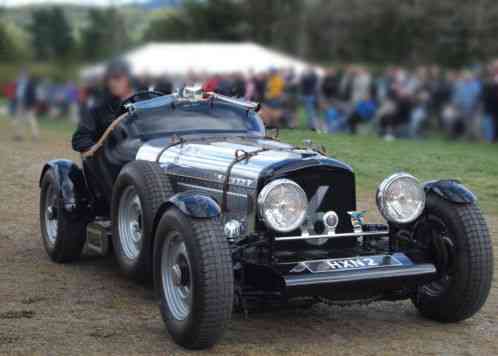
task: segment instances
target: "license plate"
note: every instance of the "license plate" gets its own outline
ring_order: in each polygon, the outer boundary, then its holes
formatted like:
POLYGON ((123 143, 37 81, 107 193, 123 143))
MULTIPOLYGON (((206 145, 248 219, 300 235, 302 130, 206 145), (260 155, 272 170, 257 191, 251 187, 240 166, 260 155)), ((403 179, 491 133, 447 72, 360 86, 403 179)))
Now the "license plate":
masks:
POLYGON ((361 256, 355 257, 334 259, 310 261, 300 262, 290 270, 291 273, 298 273, 308 271, 313 273, 358 270, 397 266, 403 265, 400 261, 391 255, 375 255, 371 256, 361 256))

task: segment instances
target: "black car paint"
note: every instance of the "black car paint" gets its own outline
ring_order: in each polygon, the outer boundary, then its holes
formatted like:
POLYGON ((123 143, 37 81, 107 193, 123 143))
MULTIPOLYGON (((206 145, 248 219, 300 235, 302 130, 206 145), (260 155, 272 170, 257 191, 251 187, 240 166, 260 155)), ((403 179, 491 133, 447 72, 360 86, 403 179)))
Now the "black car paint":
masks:
POLYGON ((196 135, 201 136, 209 136, 212 134, 225 134, 229 135, 233 134, 264 137, 264 129, 259 122, 254 111, 244 108, 232 103, 214 100, 190 101, 186 100, 178 102, 171 96, 164 96, 132 104, 127 108, 130 114, 129 121, 129 135, 132 137, 140 137, 142 141, 149 141, 155 138, 162 138, 170 136, 174 136, 194 138, 196 135), (233 113, 233 115, 243 118, 251 123, 251 130, 238 131, 236 130, 226 130, 216 131, 199 128, 190 128, 187 130, 183 130, 171 132, 164 131, 158 132, 150 132, 146 133, 137 131, 137 127, 135 127, 140 121, 145 122, 149 119, 159 116, 164 117, 171 117, 172 120, 182 120, 182 113, 201 114, 206 114, 215 113, 217 108, 233 113))
POLYGON ((477 198, 475 194, 457 180, 450 180, 439 180, 431 181, 424 183, 424 189, 426 193, 433 193, 438 195, 442 198, 450 202, 461 204, 472 204, 476 202, 477 198))
POLYGON ((77 164, 70 160, 62 159, 52 160, 46 163, 43 168, 39 180, 39 185, 41 188, 41 183, 46 172, 50 170, 54 173, 58 186, 57 188, 61 195, 65 208, 68 212, 81 211, 85 210, 87 202, 90 201, 90 195, 85 180, 84 174, 77 164))
MULTIPOLYGON (((321 207, 322 211, 337 210, 340 217, 340 227, 338 232, 350 232, 352 228, 347 212, 356 209, 355 175, 351 167, 338 160, 308 152, 303 155, 303 159, 285 159, 271 165, 263 171, 252 189, 251 202, 244 214, 249 212, 257 222, 252 238, 256 239, 255 244, 264 243, 251 252, 254 247, 250 246, 245 255, 240 259, 236 253, 233 261, 243 266, 238 270, 243 272, 242 281, 267 291, 286 291, 286 275, 279 271, 280 264, 287 262, 279 260, 278 254, 290 250, 301 252, 293 257, 303 258, 307 253, 313 254, 317 249, 304 241, 275 243, 273 237, 279 234, 271 233, 255 214, 255 198, 264 185, 274 179, 285 178, 296 180, 302 185, 309 199, 314 193, 317 186, 325 185, 334 187, 321 207)), ((41 180, 47 170, 52 169, 55 173, 65 206, 69 209, 90 209, 90 203, 101 204, 92 192, 103 188, 86 186, 93 184, 85 177, 87 168, 81 170, 74 162, 66 160, 55 160, 47 163, 42 172, 41 180)), ((169 206, 175 206, 186 215, 195 218, 213 218, 221 215, 220 200, 204 192, 192 191, 180 191, 175 187, 175 193, 159 210, 158 216, 169 206)), ((452 202, 463 203, 475 202, 475 197, 467 188, 455 181, 443 180, 425 183, 425 192, 433 192, 452 202)), ((123 149, 129 153, 121 156, 126 159, 109 159, 110 155, 119 144, 116 140, 110 140, 99 153, 106 159, 101 161, 100 168, 105 170, 106 165, 111 165, 108 170, 112 172, 111 180, 116 178, 119 171, 136 154, 137 144, 123 149)), ((327 250, 330 258, 330 253, 357 254, 353 239, 335 239, 326 243, 320 248, 327 250)), ((147 114, 148 110, 156 110, 158 103, 174 105, 174 101, 158 98, 133 106, 130 112, 130 119, 139 120, 139 114, 147 114)), ((153 135, 136 137, 130 132, 124 132, 123 138, 135 137, 136 143, 156 143, 161 146, 167 137, 158 138, 153 135)), ((209 142, 210 138, 194 129, 191 133, 182 135, 186 142, 202 137, 205 142, 209 142)), ((239 140, 256 140, 262 137, 242 138, 236 133, 225 139, 239 140)), ((112 180, 101 193, 109 198, 112 193, 112 180)), ((378 284, 375 289, 382 291, 393 287, 386 284, 378 284)), ((316 292, 316 287, 304 288, 306 296, 316 292)), ((235 110, 240 110, 240 114, 247 114, 247 110, 233 105, 235 110)), ((213 134, 212 140, 224 139, 218 134, 213 134)), ((383 282, 376 278, 372 278, 368 283, 383 282)), ((166 167, 166 174, 172 174, 166 167)), ((213 105, 206 101, 203 105, 213 105)), ((95 207, 89 211, 96 211, 95 207)))
POLYGON ((199 193, 193 192, 182 192, 176 194, 169 199, 168 203, 175 206, 186 215, 195 218, 214 218, 220 215, 221 209, 218 203, 212 197, 204 195, 199 193))

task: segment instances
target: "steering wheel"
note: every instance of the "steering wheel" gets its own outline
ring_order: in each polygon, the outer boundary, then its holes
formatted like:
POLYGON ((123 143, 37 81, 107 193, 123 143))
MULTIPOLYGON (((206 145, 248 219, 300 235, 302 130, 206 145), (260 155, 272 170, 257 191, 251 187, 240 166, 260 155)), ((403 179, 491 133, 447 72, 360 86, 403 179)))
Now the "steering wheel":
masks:
POLYGON ((166 94, 160 91, 154 90, 145 90, 141 91, 138 91, 122 101, 121 106, 124 108, 127 104, 134 103, 145 100, 166 95, 166 94))

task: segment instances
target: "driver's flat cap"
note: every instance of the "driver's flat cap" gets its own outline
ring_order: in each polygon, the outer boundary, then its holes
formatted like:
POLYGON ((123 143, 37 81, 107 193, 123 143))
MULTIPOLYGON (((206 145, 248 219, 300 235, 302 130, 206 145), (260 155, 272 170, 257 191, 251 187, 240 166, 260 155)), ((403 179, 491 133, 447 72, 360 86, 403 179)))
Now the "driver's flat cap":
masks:
POLYGON ((113 76, 125 76, 130 77, 131 73, 130 67, 129 65, 125 60, 121 59, 115 59, 108 64, 106 71, 106 78, 109 78, 113 76))

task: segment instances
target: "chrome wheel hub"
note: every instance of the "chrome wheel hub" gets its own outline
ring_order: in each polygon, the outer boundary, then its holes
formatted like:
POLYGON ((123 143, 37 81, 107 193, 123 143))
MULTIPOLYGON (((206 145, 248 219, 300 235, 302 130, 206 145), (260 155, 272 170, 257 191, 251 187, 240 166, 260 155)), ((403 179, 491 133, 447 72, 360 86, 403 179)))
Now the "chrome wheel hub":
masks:
POLYGON ((133 260, 139 256, 143 243, 143 213, 140 199, 134 187, 129 185, 124 191, 120 199, 118 215, 118 227, 119 237, 123 251, 126 257, 133 260))
POLYGON ((174 285, 177 286, 177 287, 182 285, 182 273, 181 269, 178 264, 176 264, 171 267, 171 269, 172 277, 174 285))
POLYGON ((187 318, 192 308, 192 284, 191 265, 184 240, 176 231, 168 235, 162 249, 161 262, 162 288, 165 299, 169 309, 173 317, 178 320, 183 320, 187 318))

